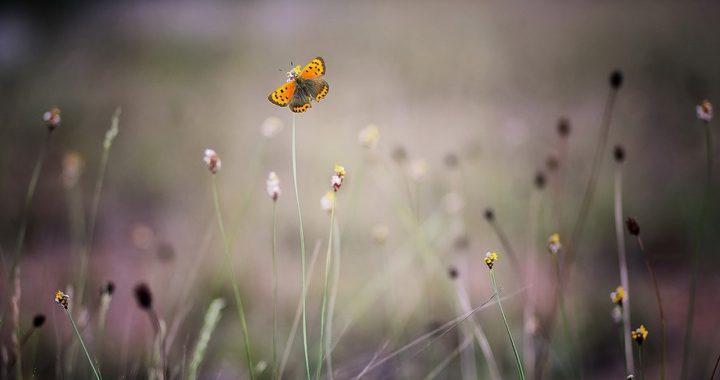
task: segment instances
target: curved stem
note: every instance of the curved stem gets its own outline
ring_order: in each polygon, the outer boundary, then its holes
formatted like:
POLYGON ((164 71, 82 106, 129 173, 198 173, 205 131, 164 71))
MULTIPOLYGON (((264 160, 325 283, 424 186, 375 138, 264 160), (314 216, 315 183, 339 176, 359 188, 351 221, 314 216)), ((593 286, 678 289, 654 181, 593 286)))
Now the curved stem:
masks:
POLYGON ((296 202, 298 214, 301 253, 302 293, 302 315, 303 337, 304 356, 305 362, 307 379, 310 379, 310 371, 308 350, 307 335, 306 293, 306 262, 304 231, 300 204, 298 188, 297 171, 296 144, 296 115, 293 113, 292 124, 292 164, 293 178, 296 202))
POLYGON ((516 363, 519 373, 521 379, 525 380, 525 377, 523 367, 508 323, 503 309, 495 277, 494 270, 490 269, 490 273, 493 289, 503 320, 512 348, 515 358, 516 363))
POLYGON ((223 242, 225 263, 231 282, 239 319, 240 319, 244 339, 246 361, 250 378, 254 380, 254 371, 249 340, 249 336, 246 318, 242 301, 238 285, 236 280, 229 248, 229 243, 226 235, 220 206, 216 174, 212 175, 213 180, 212 182, 215 210, 221 235, 223 242))

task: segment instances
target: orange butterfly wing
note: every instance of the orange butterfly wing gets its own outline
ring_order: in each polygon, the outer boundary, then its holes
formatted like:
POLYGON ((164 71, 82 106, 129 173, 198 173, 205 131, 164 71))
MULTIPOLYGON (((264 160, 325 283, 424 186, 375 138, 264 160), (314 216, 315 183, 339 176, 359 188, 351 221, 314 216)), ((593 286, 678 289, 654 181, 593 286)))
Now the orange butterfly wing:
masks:
POLYGON ((268 100, 272 103, 277 105, 283 107, 287 106, 290 102, 295 92, 296 83, 294 80, 288 82, 284 84, 274 91, 268 96, 268 100))
POLYGON ((304 68, 300 74, 300 77, 304 79, 310 79, 319 77, 325 74, 326 68, 325 70, 325 65, 324 61, 321 57, 317 57, 310 61, 304 68))

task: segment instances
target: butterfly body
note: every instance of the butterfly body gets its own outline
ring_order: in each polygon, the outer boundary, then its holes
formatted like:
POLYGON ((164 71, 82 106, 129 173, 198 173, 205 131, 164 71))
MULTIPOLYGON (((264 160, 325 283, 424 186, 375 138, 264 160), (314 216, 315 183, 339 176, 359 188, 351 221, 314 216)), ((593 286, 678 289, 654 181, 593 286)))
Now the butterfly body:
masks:
POLYGON ((268 96, 268 100, 272 103, 282 107, 289 106, 290 110, 297 113, 304 112, 312 107, 311 100, 319 101, 327 95, 329 88, 328 82, 321 78, 325 73, 325 66, 324 61, 321 57, 317 57, 307 64, 302 71, 298 65, 288 73, 288 79, 286 83, 274 91, 268 96))

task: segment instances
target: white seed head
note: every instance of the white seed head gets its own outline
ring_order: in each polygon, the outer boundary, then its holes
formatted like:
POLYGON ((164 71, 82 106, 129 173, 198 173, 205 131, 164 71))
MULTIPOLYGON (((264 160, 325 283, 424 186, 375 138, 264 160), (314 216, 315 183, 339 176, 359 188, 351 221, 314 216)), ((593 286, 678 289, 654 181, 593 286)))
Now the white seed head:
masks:
POLYGON ((264 120, 261 126, 261 132, 264 137, 269 139, 274 137, 278 135, 284 129, 284 125, 281 119, 274 117, 269 117, 264 120))
POLYGON ((68 189, 74 187, 78 183, 85 166, 85 162, 78 152, 74 151, 69 151, 63 156, 62 165, 62 174, 61 176, 64 187, 68 189))
POLYGON ((382 245, 386 242, 390 232, 389 227, 383 224, 376 224, 372 229, 372 237, 374 242, 378 244, 382 245))
POLYGON ((220 170, 222 165, 219 157, 215 151, 211 149, 206 149, 204 153, 204 160, 209 169, 212 174, 216 174, 220 170))
POLYGON ((411 162, 409 169, 409 175, 412 180, 416 182, 423 182, 427 177, 428 169, 428 165, 426 161, 422 159, 416 159, 411 162))
POLYGON ((273 201, 277 200, 281 194, 280 183, 279 179, 275 172, 269 172, 268 178, 266 182, 267 188, 267 192, 273 201))
POLYGON ((320 203, 321 209, 326 212, 330 213, 332 210, 334 205, 335 195, 334 191, 330 190, 332 191, 329 191, 321 198, 320 203))

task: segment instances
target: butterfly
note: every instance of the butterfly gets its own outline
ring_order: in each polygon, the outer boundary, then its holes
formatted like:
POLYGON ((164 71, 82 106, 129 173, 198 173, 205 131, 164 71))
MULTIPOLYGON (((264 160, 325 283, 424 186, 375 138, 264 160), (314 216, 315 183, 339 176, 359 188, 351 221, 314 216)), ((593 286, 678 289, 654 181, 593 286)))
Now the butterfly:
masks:
POLYGON ((275 90, 268 96, 268 100, 272 103, 282 107, 288 106, 292 112, 299 113, 304 112, 312 107, 311 100, 319 101, 327 95, 329 88, 328 82, 321 78, 325 73, 326 70, 324 60, 320 57, 316 57, 307 64, 301 71, 300 66, 294 67, 291 71, 287 73, 287 82, 275 90))

